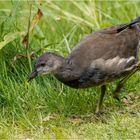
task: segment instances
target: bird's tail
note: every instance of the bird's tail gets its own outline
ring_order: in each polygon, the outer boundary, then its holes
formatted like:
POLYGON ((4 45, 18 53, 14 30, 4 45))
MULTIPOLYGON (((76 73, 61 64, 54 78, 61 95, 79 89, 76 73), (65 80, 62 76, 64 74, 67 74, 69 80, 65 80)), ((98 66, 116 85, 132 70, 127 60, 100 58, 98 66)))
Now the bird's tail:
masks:
POLYGON ((138 23, 140 23, 140 17, 137 17, 136 19, 129 24, 124 25, 124 26, 117 29, 117 32, 120 32, 127 28, 130 28, 134 25, 138 23))

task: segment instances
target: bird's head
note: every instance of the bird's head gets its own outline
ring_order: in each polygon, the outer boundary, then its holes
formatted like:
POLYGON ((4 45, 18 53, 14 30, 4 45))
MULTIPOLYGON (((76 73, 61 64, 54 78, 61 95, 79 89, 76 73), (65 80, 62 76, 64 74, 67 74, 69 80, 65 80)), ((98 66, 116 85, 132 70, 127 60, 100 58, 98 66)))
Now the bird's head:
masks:
POLYGON ((28 81, 30 81, 36 77, 42 75, 53 73, 56 73, 60 67, 61 67, 63 62, 63 58, 62 57, 57 55, 53 53, 48 52, 44 54, 39 57, 36 62, 35 65, 34 69, 30 76, 28 77, 28 81))

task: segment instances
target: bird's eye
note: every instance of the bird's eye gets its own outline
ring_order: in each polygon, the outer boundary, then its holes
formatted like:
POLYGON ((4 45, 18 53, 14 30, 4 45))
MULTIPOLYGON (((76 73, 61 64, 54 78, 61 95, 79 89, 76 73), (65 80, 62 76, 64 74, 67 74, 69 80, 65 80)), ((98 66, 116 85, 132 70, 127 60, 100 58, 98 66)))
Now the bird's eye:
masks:
POLYGON ((45 66, 45 63, 41 63, 40 66, 45 66))

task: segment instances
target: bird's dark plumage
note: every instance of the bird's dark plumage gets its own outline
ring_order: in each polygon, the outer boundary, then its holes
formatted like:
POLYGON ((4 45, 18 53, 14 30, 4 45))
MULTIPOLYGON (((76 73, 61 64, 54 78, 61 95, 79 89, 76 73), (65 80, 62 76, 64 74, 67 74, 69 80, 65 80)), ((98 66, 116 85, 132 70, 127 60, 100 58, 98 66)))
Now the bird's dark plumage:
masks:
MULTIPOLYGON (((58 55, 51 53, 47 53, 42 55, 38 60, 35 67, 35 70, 37 74, 48 72, 52 73, 58 80, 71 87, 76 88, 85 88, 99 85, 103 86, 103 94, 104 96, 105 87, 104 87, 107 83, 122 77, 125 77, 130 74, 133 69, 135 69, 135 66, 138 60, 138 49, 140 37, 140 16, 130 24, 120 25, 104 29, 91 34, 86 37, 78 43, 67 58, 64 58, 58 55)), ((31 74, 30 79, 34 78, 31 74)), ((100 107, 100 103, 99 102, 99 106, 98 111, 100 107)))
POLYGON ((120 26, 113 26, 115 27, 108 28, 94 33, 86 37, 74 48, 72 52, 66 60, 68 64, 72 71, 68 70, 68 74, 69 76, 71 72, 71 79, 68 75, 68 77, 63 77, 63 73, 66 73, 65 68, 64 69, 65 72, 61 71, 55 76, 62 82, 63 82, 68 85, 75 88, 81 88, 93 86, 101 85, 121 77, 121 76, 125 76, 123 74, 125 70, 133 65, 137 62, 138 45, 139 45, 140 34, 135 26, 131 29, 127 28, 118 33, 117 30, 122 27, 120 26))

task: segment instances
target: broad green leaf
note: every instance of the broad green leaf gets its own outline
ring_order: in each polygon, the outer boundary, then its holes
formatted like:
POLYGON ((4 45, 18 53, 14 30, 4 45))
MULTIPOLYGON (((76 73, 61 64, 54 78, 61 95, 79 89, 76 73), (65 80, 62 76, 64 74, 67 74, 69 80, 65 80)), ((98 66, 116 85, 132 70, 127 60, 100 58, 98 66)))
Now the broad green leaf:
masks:
POLYGON ((6 45, 17 38, 18 37, 22 35, 24 33, 22 32, 13 32, 15 33, 11 32, 9 33, 8 34, 4 36, 4 40, 0 42, 0 49, 1 49, 6 45))

